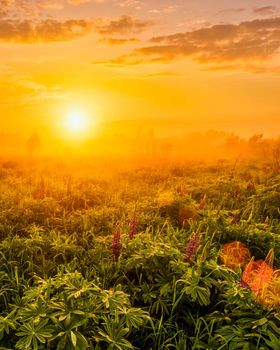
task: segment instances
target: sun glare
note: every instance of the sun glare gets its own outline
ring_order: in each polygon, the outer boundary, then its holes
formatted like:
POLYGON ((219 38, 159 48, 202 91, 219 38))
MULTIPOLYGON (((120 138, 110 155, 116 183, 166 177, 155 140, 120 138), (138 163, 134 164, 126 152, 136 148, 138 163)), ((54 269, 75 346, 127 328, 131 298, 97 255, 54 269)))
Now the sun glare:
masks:
POLYGON ((69 113, 67 117, 67 122, 66 120, 68 130, 73 133, 81 133, 86 131, 89 123, 88 118, 85 112, 79 111, 73 111, 69 113))

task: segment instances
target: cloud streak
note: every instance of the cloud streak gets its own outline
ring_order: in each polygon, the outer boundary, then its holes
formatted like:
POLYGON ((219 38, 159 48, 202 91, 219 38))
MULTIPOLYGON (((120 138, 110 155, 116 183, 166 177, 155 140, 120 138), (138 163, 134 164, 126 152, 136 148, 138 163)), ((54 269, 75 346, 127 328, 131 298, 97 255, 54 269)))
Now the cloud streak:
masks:
POLYGON ((269 16, 274 15, 277 11, 277 7, 275 6, 266 6, 262 7, 258 7, 253 9, 253 13, 261 16, 269 16))

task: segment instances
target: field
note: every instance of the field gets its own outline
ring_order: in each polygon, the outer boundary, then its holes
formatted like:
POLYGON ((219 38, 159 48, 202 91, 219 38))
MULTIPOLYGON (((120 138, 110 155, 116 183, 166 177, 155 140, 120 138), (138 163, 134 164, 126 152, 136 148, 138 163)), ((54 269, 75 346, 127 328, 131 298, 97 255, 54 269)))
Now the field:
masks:
POLYGON ((110 163, 104 165, 103 173, 99 172, 98 166, 79 164, 83 171, 74 172, 71 165, 50 160, 41 162, 1 161, 0 173, 0 349, 78 349, 111 350, 216 349, 280 349, 280 284, 277 272, 274 272, 274 293, 265 294, 268 283, 263 266, 277 269, 280 265, 280 172, 273 164, 255 161, 221 161, 213 163, 195 162, 135 166, 127 170, 114 164, 114 171, 110 173, 110 163), (252 267, 253 260, 247 255, 244 264, 230 265, 227 259, 234 262, 234 256, 222 256, 223 244, 240 240, 249 250, 252 257, 263 260, 262 270, 258 270, 259 288, 252 288, 243 271, 252 267))

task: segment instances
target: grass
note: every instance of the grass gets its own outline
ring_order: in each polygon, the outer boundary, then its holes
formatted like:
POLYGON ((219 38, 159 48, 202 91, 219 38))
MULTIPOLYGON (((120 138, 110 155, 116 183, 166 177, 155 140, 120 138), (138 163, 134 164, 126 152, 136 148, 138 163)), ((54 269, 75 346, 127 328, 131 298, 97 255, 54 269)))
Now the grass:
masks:
POLYGON ((54 163, 27 164, 5 161, 0 170, 0 349, 120 349, 183 349, 279 349, 280 309, 264 307, 250 290, 240 286, 241 269, 231 270, 221 263, 219 256, 223 244, 237 240, 245 244, 256 259, 263 259, 272 247, 275 253, 274 266, 280 267, 280 176, 274 169, 255 162, 236 165, 224 161, 216 164, 198 163, 146 166, 99 176, 98 167, 89 167, 79 174, 66 165, 54 163))

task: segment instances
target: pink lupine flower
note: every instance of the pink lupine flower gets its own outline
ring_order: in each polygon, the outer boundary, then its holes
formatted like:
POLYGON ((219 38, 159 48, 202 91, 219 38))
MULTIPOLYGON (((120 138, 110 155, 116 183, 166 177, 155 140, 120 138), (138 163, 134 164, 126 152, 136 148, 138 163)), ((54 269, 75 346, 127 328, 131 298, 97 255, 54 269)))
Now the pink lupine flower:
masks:
POLYGON ((184 259, 185 262, 191 262, 195 258, 197 251, 199 247, 200 241, 200 236, 199 232, 194 233, 188 242, 187 246, 185 250, 185 254, 184 259))

